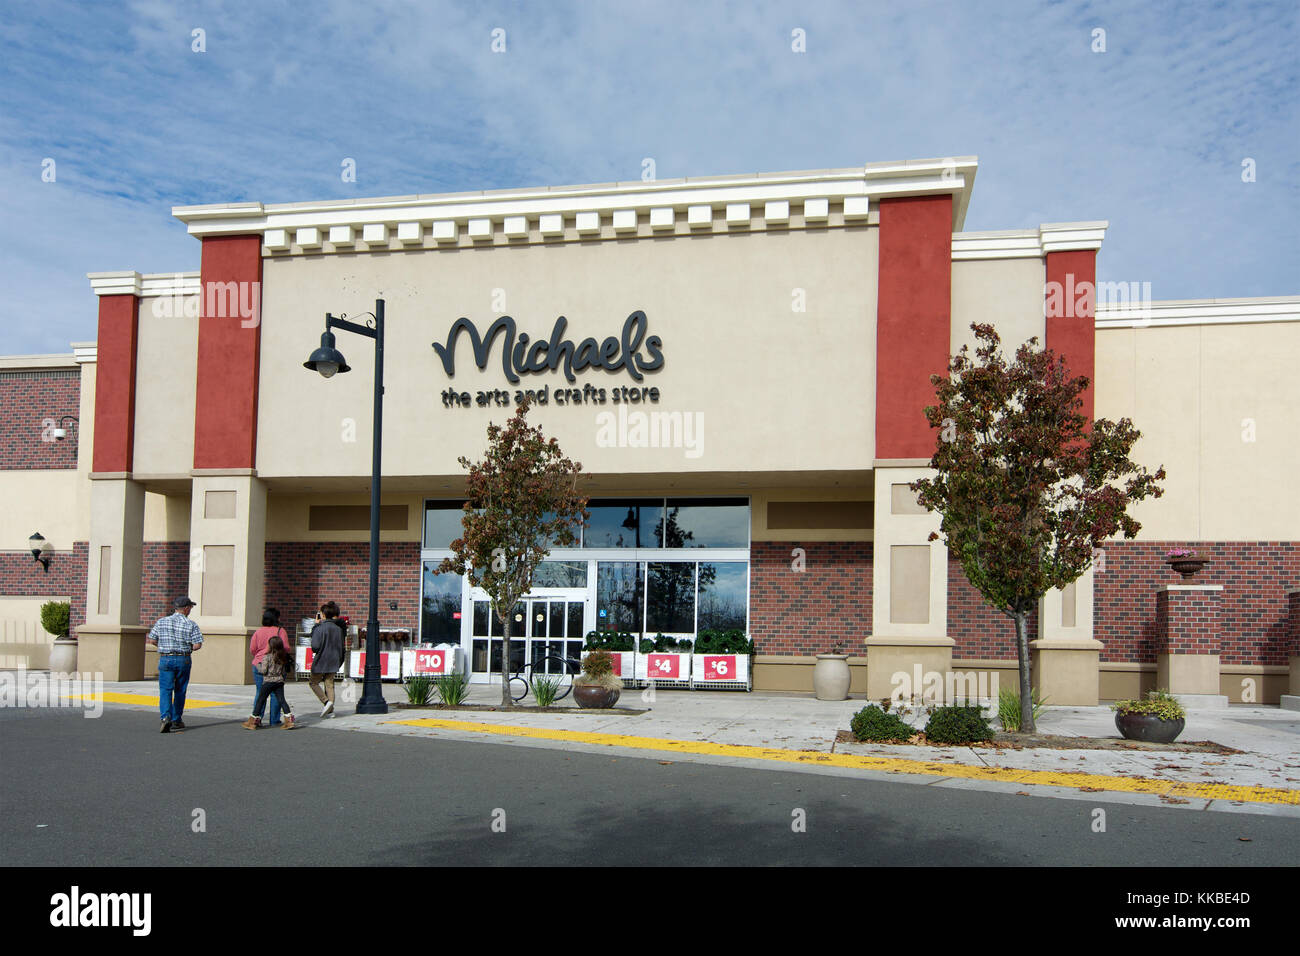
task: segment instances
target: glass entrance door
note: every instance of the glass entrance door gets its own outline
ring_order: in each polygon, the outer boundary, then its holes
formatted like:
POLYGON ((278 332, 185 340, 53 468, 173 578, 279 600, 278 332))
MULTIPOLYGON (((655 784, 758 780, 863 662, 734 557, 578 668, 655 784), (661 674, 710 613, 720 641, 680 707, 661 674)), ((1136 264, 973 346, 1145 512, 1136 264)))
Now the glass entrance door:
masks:
MULTIPOLYGON (((512 613, 510 672, 520 670, 526 662, 540 662, 548 656, 581 658, 587 598, 586 590, 567 590, 543 595, 530 595, 516 605, 512 613)), ((500 673, 503 639, 503 629, 485 596, 478 595, 473 601, 471 648, 471 678, 480 681, 490 680, 500 673)), ((555 664, 538 669, 561 671, 555 664)))

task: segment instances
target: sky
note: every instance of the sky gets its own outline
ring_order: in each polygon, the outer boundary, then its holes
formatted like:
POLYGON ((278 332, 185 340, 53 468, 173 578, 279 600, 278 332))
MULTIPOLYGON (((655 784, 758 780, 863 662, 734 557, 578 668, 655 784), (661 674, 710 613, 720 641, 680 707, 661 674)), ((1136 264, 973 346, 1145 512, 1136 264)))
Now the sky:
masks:
POLYGON ((2 2, 0 16, 0 276, 7 296, 4 354, 68 352, 70 342, 95 339, 97 306, 85 273, 119 270, 159 273, 198 270, 200 245, 170 213, 173 205, 259 200, 266 203, 636 180, 650 157, 660 179, 854 166, 872 162, 976 155, 980 164, 964 229, 1028 229, 1044 222, 1109 220, 1098 262, 1099 280, 1150 283, 1154 300, 1300 294, 1300 3, 1120 2, 746 2, 593 0, 507 3, 387 2, 2 2), (343 162, 355 161, 355 182, 342 181, 343 162))

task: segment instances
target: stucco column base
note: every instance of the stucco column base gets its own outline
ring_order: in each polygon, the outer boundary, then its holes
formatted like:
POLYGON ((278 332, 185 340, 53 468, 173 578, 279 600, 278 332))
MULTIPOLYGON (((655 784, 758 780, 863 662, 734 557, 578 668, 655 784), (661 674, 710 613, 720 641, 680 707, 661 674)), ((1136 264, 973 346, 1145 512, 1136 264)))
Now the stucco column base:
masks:
POLYGON ((1085 638, 1045 638, 1030 642, 1032 667, 1036 688, 1042 699, 1050 705, 1097 706, 1099 702, 1099 658, 1103 644, 1097 640, 1085 638))
POLYGON ((78 646, 78 664, 80 672, 87 675, 102 674, 105 681, 134 681, 143 680, 145 675, 145 647, 144 638, 149 629, 141 626, 105 627, 95 627, 84 625, 77 628, 78 646))
POLYGON ((900 689, 905 697, 923 695, 928 674, 938 674, 941 687, 947 684, 946 675, 951 671, 954 640, 947 637, 883 637, 871 636, 866 639, 867 653, 867 698, 873 700, 889 699, 900 689), (895 681, 894 677, 899 674, 906 675, 906 681, 895 681))
POLYGON ((1289 695, 1296 696, 1300 696, 1300 656, 1292 656, 1289 660, 1289 695))
POLYGON ((251 656, 248 650, 248 642, 254 629, 244 629, 234 632, 203 632, 204 642, 202 648, 193 654, 190 680, 194 683, 248 685, 253 683, 251 671, 251 656))
POLYGON ((1229 699, 1220 693, 1219 654, 1176 654, 1162 653, 1156 655, 1157 674, 1156 687, 1167 691, 1178 699, 1188 709, 1226 708, 1229 699))
POLYGON ((1281 695, 1280 700, 1280 705, 1282 709, 1300 711, 1300 695, 1281 695))

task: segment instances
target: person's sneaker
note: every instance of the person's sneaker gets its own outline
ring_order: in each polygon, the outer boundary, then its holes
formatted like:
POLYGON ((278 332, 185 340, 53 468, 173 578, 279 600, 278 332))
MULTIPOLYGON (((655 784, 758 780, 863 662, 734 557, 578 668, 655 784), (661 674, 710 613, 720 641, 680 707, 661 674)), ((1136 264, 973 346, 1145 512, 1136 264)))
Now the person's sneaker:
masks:
POLYGON ((334 701, 327 701, 324 705, 321 714, 322 718, 331 714, 334 709, 334 701))
POLYGON ((186 729, 185 725, 182 720, 178 719, 172 723, 172 731, 183 731, 186 729))
POLYGON ((170 718, 163 718, 161 722, 161 728, 160 732, 165 734, 170 732, 172 725, 170 718))

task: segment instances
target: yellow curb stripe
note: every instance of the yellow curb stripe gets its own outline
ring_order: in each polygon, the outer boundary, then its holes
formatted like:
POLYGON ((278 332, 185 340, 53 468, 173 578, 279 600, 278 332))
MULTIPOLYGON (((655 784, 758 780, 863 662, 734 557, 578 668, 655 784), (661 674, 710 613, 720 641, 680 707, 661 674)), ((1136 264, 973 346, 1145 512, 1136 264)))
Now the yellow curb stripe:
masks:
POLYGON ((387 721, 383 723, 425 728, 463 730, 484 733, 657 751, 746 758, 847 768, 1070 788, 1154 794, 1180 798, 1300 805, 1300 790, 1154 779, 1097 774, 976 766, 873 755, 842 754, 696 741, 689 741, 428 718, 387 721))
MULTIPOLYGON (((107 703, 119 703, 124 704, 147 705, 157 708, 159 704, 159 698, 157 694, 152 695, 114 692, 105 692, 99 695, 89 694, 67 695, 65 699, 76 700, 101 700, 107 703)), ((185 709, 196 708, 236 706, 235 702, 222 702, 186 698, 185 709)))

